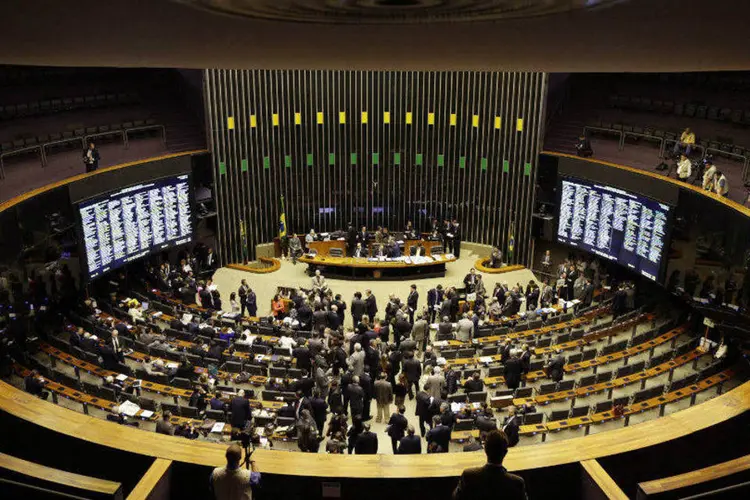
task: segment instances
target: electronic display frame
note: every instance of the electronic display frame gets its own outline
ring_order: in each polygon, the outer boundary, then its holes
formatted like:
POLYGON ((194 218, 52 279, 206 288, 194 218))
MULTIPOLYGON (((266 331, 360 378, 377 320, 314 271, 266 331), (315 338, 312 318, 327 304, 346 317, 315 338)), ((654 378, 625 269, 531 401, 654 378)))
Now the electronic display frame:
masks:
POLYGON ((564 245, 587 252, 619 265, 637 274, 660 284, 664 284, 675 211, 675 206, 639 193, 624 189, 614 185, 604 183, 567 175, 558 175, 557 194, 558 211, 555 230, 555 241, 564 245), (608 191, 615 194, 638 202, 652 210, 656 209, 666 212, 665 228, 662 239, 662 246, 658 264, 654 264, 644 257, 634 254, 623 247, 624 234, 618 235, 610 250, 606 252, 580 241, 574 241, 569 237, 561 237, 560 229, 563 201, 564 181, 599 191, 608 191), (643 265, 644 260, 648 265, 643 265))
POLYGON ((76 219, 76 231, 79 241, 78 245, 82 282, 87 283, 97 279, 132 262, 145 258, 159 252, 172 249, 195 241, 196 220, 195 205, 195 196, 192 175, 189 171, 185 173, 161 176, 118 187, 118 189, 106 191, 78 200, 73 206, 76 219), (128 193, 134 193, 155 185, 165 186, 171 183, 178 184, 180 180, 186 181, 187 185, 189 217, 189 231, 187 235, 165 241, 156 245, 152 244, 146 249, 134 254, 130 254, 116 262, 113 262, 105 268, 93 272, 89 269, 88 254, 86 246, 85 234, 81 208, 115 197, 119 195, 124 196, 128 193))

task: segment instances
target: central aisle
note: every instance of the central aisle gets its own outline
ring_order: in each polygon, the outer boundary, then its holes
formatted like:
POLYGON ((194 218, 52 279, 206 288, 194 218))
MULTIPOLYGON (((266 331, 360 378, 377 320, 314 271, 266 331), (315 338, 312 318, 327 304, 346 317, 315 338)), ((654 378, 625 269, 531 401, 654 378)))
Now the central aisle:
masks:
MULTIPOLYGON (((364 290, 369 288, 376 297, 379 311, 384 311, 390 293, 394 293, 404 301, 408 295, 411 283, 417 285, 420 308, 426 301, 427 291, 437 285, 463 287, 463 280, 479 256, 470 251, 462 249, 461 256, 457 261, 448 264, 445 277, 402 281, 392 280, 388 281, 346 280, 325 278, 334 294, 341 294, 344 301, 349 305, 355 292, 360 290, 364 294, 364 290)), ((311 288, 311 278, 305 274, 308 265, 300 263, 295 265, 290 261, 282 260, 279 271, 267 274, 257 274, 226 268, 218 269, 214 276, 214 281, 220 291, 223 303, 228 303, 230 292, 236 292, 242 279, 246 279, 248 284, 256 292, 259 316, 269 314, 271 301, 279 286, 311 288)), ((531 280, 535 279, 531 271, 526 269, 497 275, 483 274, 485 286, 490 294, 496 282, 506 282, 511 286, 520 283, 524 286, 531 280)), ((345 325, 351 325, 348 320, 345 325)))

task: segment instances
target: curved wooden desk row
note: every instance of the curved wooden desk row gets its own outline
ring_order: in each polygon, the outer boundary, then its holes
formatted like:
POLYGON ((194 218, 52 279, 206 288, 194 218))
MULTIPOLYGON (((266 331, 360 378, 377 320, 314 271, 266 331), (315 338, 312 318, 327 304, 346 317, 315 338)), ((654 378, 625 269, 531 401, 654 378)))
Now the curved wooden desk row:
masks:
MULTIPOLYGON (((638 403, 632 404, 624 409, 622 417, 626 418, 634 414, 659 408, 663 409, 666 405, 694 395, 723 383, 731 378, 734 373, 734 369, 728 369, 685 388, 667 393, 638 403)), ((585 416, 540 424, 520 426, 519 433, 526 436, 575 428, 597 424, 621 418, 612 411, 606 411, 585 416)))
MULTIPOLYGON (((647 342, 642 343, 627 349, 596 358, 592 360, 565 366, 564 371, 569 373, 584 369, 581 365, 587 364, 587 367, 599 366, 647 351, 674 339, 685 331, 685 327, 680 327, 647 342)), ((567 399, 576 395, 573 391, 565 391, 563 392, 549 394, 532 398, 526 398, 514 400, 514 404, 533 404, 534 402, 544 404, 554 401, 567 399)), ((504 376, 494 376, 484 378, 485 384, 492 387, 505 383, 504 376)), ((526 374, 526 382, 533 382, 547 376, 542 369, 526 374)), ((595 390, 594 393, 611 387, 606 386, 599 390, 595 390)))
POLYGON ((544 405, 552 402, 585 397, 605 391, 624 387, 637 382, 645 383, 646 380, 669 372, 679 367, 694 361, 704 354, 702 351, 696 350, 690 352, 669 361, 643 371, 612 380, 574 389, 526 398, 516 398, 512 401, 514 405, 544 405))
POLYGON ((490 259, 486 257, 483 257, 476 260, 474 265, 475 269, 481 273, 492 274, 502 274, 526 269, 526 267, 522 265, 509 265, 498 268, 487 267, 487 263, 488 263, 490 259))
POLYGON ((69 488, 97 494, 105 495, 114 499, 121 499, 123 495, 121 483, 101 479, 69 472, 42 465, 5 454, 0 452, 0 468, 8 470, 39 480, 57 484, 65 488, 69 488))
MULTIPOLYGON (((586 324, 606 314, 610 310, 609 306, 605 305, 596 308, 566 322, 560 322, 540 328, 509 333, 480 337, 473 340, 480 345, 502 342, 507 339, 513 340, 547 333, 565 328, 572 328, 586 324)), ((513 318, 509 318, 508 321, 519 320, 518 315, 513 318)), ((560 306, 555 306, 559 313, 562 309, 560 306)))
MULTIPOLYGON (((661 418, 614 430, 574 439, 557 441, 537 446, 516 447, 509 451, 505 464, 510 470, 525 470, 577 462, 620 453, 655 445, 693 433, 739 415, 750 408, 750 381, 737 388, 699 405, 661 418)), ((13 415, 49 429, 97 444, 133 453, 204 466, 217 466, 224 463, 225 445, 193 441, 182 438, 151 433, 105 421, 63 408, 30 395, 4 382, 0 382, 0 409, 13 415)), ((261 471, 275 474, 320 477, 394 478, 435 477, 456 477, 466 468, 484 464, 484 456, 471 453, 406 455, 317 455, 313 461, 308 454, 279 451, 257 450, 254 456, 261 471)))
POLYGON ((229 264, 226 267, 237 270, 258 274, 268 274, 279 270, 281 266, 281 261, 275 258, 259 257, 258 260, 266 266, 262 267, 259 267, 237 263, 229 264))
POLYGON ((697 470, 692 471, 682 474, 650 481, 644 482, 638 484, 638 498, 645 496, 655 495, 690 487, 750 470, 750 454, 746 456, 697 470))
MULTIPOLYGON (((514 340, 539 336, 557 330, 573 326, 577 326, 585 323, 586 319, 582 317, 567 322, 561 323, 540 329, 516 332, 507 335, 501 340, 509 339, 514 340)), ((639 322, 636 318, 593 333, 588 336, 568 343, 558 344, 561 346, 569 344, 569 348, 583 345, 613 334, 621 330, 621 325, 626 325, 625 328, 632 327, 639 322)), ((446 360, 446 364, 450 367, 484 364, 501 360, 501 354, 496 354, 489 356, 476 356, 469 358, 459 358, 446 360)), ((547 351, 546 348, 534 349, 535 356, 554 351, 554 346, 551 351, 547 351)))

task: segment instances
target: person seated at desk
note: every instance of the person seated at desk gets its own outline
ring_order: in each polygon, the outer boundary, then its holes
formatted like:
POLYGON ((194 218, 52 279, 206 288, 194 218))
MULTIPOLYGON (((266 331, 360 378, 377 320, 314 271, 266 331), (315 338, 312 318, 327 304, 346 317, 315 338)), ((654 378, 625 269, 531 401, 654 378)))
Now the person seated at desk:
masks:
POLYGON ((38 370, 33 370, 24 378, 24 387, 25 391, 42 399, 48 399, 50 393, 44 390, 45 385, 45 381, 39 374, 38 370))
POLYGON ((442 236, 438 230, 434 229, 428 238, 428 240, 433 241, 437 241, 442 242, 443 240, 442 236))
POLYGON ((401 256, 401 252, 400 245, 391 237, 388 242, 388 248, 387 253, 389 257, 394 258, 398 258, 401 256))
POLYGON ((478 414, 475 422, 476 428, 482 432, 489 432, 493 430, 497 430, 497 421, 495 420, 493 412, 491 408, 487 408, 478 414))
POLYGON ((317 237, 316 233, 315 233, 314 229, 310 229, 310 231, 305 237, 306 248, 310 249, 310 243, 316 241, 317 237))
POLYGON ((312 278, 312 288, 315 293, 325 292, 328 288, 326 281, 324 276, 322 276, 320 270, 315 270, 315 274, 312 278))
POLYGON ((353 257, 358 258, 364 258, 368 257, 368 254, 367 249, 362 246, 362 243, 358 242, 355 249, 353 253, 353 257))
POLYGON ((694 134, 690 128, 685 128, 680 137, 679 141, 675 143, 673 150, 673 154, 676 156, 680 151, 684 149, 684 155, 689 156, 696 139, 694 134))
POLYGON ((143 312, 138 301, 134 299, 128 302, 128 314, 134 323, 140 322, 144 322, 144 317, 143 312))
POLYGON ((472 392, 481 392, 484 388, 484 383, 480 377, 480 373, 478 371, 473 373, 472 377, 467 380, 464 385, 464 389, 467 393, 472 392))
POLYGON ((383 228, 380 226, 378 226, 374 234, 374 239, 376 244, 382 244, 384 243, 386 239, 384 235, 383 228))
POLYGON ((412 222, 410 219, 409 222, 408 220, 404 229, 404 238, 407 239, 417 239, 419 238, 417 233, 413 226, 412 222))
POLYGON ((502 265, 502 254, 501 250, 497 247, 493 247, 493 249, 490 257, 489 268, 500 268, 502 265))
POLYGON ((150 375, 165 374, 171 377, 175 370, 167 367, 162 359, 156 359, 150 363, 147 363, 143 366, 150 375))
POLYGON ((223 411, 225 408, 225 404, 222 398, 222 394, 216 391, 213 398, 209 402, 209 408, 212 410, 223 411))
POLYGON ((385 250, 384 245, 380 244, 374 247, 373 257, 379 258, 381 257, 385 257, 387 256, 387 252, 385 250))
POLYGON ((450 321, 450 316, 443 316, 441 321, 438 326, 438 332, 437 330, 436 340, 440 341, 447 340, 453 340, 453 325, 450 321))
POLYGON ((297 234, 295 232, 289 240, 289 251, 290 255, 296 264, 296 258, 300 257, 304 253, 301 242, 297 234))
POLYGON ((410 255, 414 257, 425 257, 427 252, 424 246, 421 241, 416 245, 412 246, 410 249, 410 255))

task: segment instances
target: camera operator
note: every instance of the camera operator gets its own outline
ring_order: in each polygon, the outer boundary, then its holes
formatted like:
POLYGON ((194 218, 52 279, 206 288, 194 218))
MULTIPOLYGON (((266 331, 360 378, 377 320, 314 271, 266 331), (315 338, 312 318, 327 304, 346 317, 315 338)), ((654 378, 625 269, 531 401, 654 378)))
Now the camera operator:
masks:
POLYGON ((250 470, 241 467, 242 455, 242 449, 238 444, 233 444, 226 450, 226 455, 227 465, 223 467, 218 467, 213 470, 210 479, 210 487, 216 500, 252 500, 252 486, 259 484, 261 475, 256 466, 255 461, 248 455, 245 460, 249 462, 250 470))

